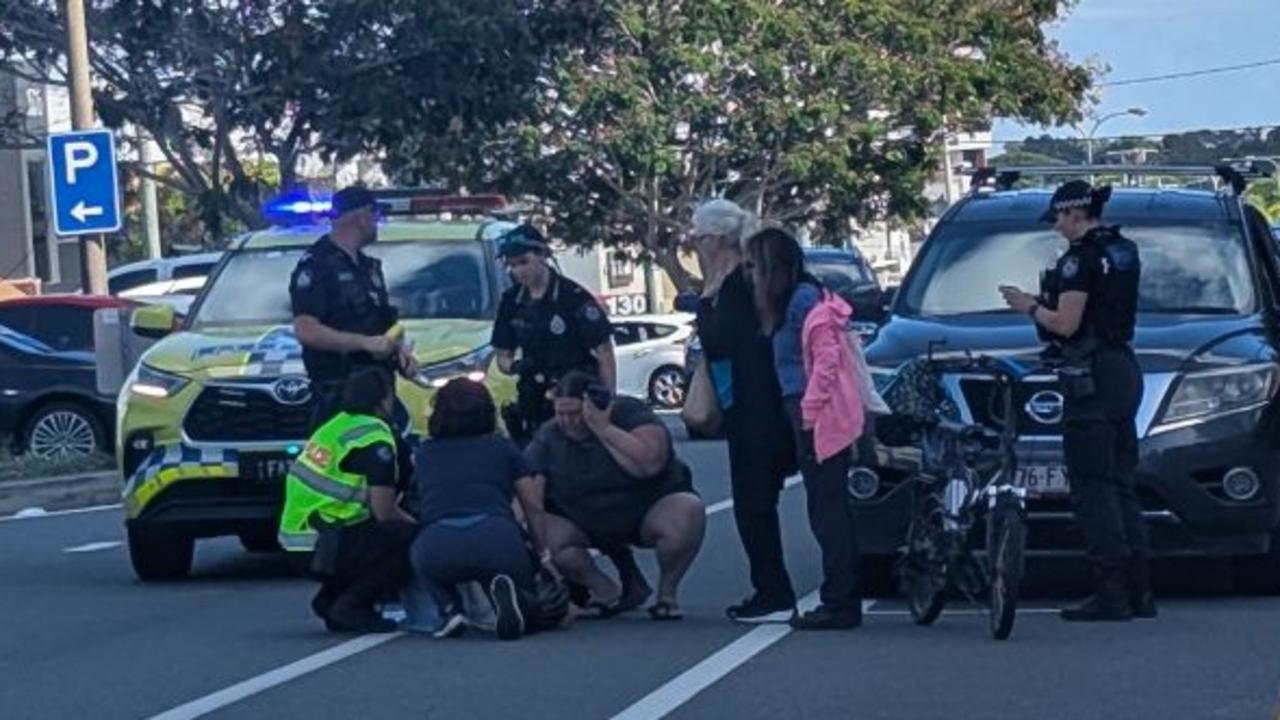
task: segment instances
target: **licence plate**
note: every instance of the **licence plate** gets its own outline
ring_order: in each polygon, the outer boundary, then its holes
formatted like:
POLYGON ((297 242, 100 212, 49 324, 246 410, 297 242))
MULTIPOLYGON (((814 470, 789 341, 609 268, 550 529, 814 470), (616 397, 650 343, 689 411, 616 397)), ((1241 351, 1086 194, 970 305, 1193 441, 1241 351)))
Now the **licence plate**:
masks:
POLYGON ((1016 485, 1024 487, 1031 496, 1054 495, 1062 495, 1070 493, 1070 484, 1064 467, 1059 465, 1030 465, 1018 467, 1016 475, 1016 485))
POLYGON ((283 454, 246 454, 242 453, 239 457, 239 475, 241 479, 253 481, 283 481, 287 475, 293 461, 293 457, 283 454))

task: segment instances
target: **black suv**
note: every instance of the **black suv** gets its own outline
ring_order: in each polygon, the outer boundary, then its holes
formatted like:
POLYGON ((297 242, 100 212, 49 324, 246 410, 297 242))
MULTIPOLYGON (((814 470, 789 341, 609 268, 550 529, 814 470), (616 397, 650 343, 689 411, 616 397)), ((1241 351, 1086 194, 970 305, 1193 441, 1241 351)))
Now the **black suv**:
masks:
MULTIPOLYGON (((1041 274, 1066 249, 1066 242, 1039 219, 1051 201, 1048 189, 1013 189, 1030 174, 1138 174, 1219 176, 1226 190, 1116 187, 1102 221, 1116 225, 1140 247, 1143 271, 1135 349, 1144 372, 1145 390, 1137 421, 1141 447, 1139 491, 1157 555, 1204 554, 1234 558, 1241 580, 1267 590, 1280 591, 1280 461, 1276 392, 1280 376, 1280 269, 1264 216, 1240 200, 1248 175, 1229 166, 1214 168, 1045 168, 983 172, 972 191, 940 219, 887 308, 887 319, 866 354, 878 385, 902 363, 929 352, 1008 354, 1035 365, 1042 346, 1029 319, 1006 308, 996 287, 1008 283, 1035 292, 1041 274)), ((1051 372, 1033 376, 1017 397, 1020 476, 1029 489, 1029 552, 1043 555, 1082 554, 1082 541, 1074 529, 1061 448, 1062 394, 1051 372)), ((892 555, 906 534, 912 450, 878 447, 871 465, 879 481, 851 483, 862 545, 869 554, 892 555)), ((951 376, 943 382, 966 422, 988 420, 991 383, 979 377, 951 376)), ((1250 173, 1267 172, 1255 164, 1250 173)))

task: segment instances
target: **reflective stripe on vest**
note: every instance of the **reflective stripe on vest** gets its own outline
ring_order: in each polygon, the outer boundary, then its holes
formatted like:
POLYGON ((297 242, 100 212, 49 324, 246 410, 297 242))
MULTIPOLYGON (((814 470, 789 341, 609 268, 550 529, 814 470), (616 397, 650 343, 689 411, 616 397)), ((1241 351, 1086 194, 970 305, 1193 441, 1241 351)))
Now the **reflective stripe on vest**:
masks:
POLYGON ((291 552, 313 552, 318 541, 318 534, 315 530, 300 532, 287 532, 283 529, 278 532, 277 539, 280 546, 285 550, 291 552))
POLYGON ((356 442, 370 434, 386 430, 385 425, 378 423, 371 423, 354 427, 343 432, 338 438, 338 442, 343 445, 348 445, 356 442))
POLYGON ((295 462, 290 470, 290 474, 302 481, 311 490, 340 502, 368 504, 368 493, 367 489, 351 487, 328 477, 303 462, 295 462))

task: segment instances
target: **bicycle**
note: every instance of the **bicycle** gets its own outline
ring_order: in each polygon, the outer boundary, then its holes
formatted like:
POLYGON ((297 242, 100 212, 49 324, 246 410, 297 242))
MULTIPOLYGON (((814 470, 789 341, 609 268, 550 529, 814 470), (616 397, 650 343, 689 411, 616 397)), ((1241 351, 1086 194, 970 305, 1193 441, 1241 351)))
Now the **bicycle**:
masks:
POLYGON ((921 451, 920 467, 913 477, 912 514, 900 563, 903 588, 914 623, 929 626, 941 616, 948 594, 956 589, 975 603, 978 595, 986 593, 991 635, 1000 641, 1009 638, 1013 628, 1023 573, 1026 536, 1026 489, 1016 485, 1017 459, 1015 449, 1017 429, 1014 400, 1015 389, 1032 371, 1011 359, 967 354, 960 358, 934 359, 931 345, 925 364, 935 379, 944 371, 986 375, 994 382, 991 417, 996 428, 959 422, 933 410, 912 418, 921 451), (980 520, 985 520, 985 558, 978 558, 970 536, 980 520))

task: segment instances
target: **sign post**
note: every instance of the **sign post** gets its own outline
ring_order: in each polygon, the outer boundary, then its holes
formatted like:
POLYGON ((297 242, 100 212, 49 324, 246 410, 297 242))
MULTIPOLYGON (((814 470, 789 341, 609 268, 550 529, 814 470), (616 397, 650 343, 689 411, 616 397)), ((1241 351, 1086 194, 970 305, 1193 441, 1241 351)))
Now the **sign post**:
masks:
MULTIPOLYGON (((64 5, 67 34, 67 49, 72 121, 75 130, 88 130, 95 125, 90 82, 86 20, 83 0, 66 0, 64 5)), ((103 294, 107 292, 105 247, 102 232, 119 229, 118 201, 110 205, 100 204, 95 205, 87 200, 77 214, 84 217, 80 224, 93 228, 71 233, 80 236, 81 282, 83 291, 88 294, 103 294), (114 227, 106 230, 108 216, 115 219, 114 227), (92 208, 99 208, 103 212, 99 216, 92 208), (96 222, 86 222, 92 218, 96 222)), ((114 187, 114 146, 106 158, 99 156, 96 160, 110 162, 114 187)), ((50 168, 56 163, 55 155, 50 154, 50 168)), ((55 174, 55 199, 57 195, 58 182, 55 174)), ((77 207, 74 202, 67 210, 77 207)))

